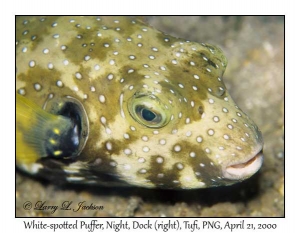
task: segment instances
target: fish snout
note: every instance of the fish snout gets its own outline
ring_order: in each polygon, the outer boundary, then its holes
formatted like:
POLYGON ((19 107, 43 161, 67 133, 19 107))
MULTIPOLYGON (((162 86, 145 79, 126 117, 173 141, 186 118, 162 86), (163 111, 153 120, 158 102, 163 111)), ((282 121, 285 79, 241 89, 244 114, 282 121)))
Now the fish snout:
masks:
POLYGON ((258 153, 254 153, 254 155, 249 157, 244 161, 231 163, 228 164, 223 167, 223 176, 228 179, 233 180, 244 180, 250 177, 256 173, 260 168, 262 166, 263 160, 263 152, 261 147, 258 151, 258 153))

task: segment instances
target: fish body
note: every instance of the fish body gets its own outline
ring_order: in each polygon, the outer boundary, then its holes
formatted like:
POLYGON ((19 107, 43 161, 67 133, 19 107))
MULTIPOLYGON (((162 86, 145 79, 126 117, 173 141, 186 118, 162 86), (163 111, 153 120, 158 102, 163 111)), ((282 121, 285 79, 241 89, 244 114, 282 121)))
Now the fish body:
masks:
POLYGON ((16 17, 16 147, 16 166, 25 171, 50 180, 82 183, 112 185, 130 185, 151 188, 192 189, 234 184, 248 178, 258 171, 263 161, 262 149, 263 141, 261 133, 253 121, 234 103, 223 82, 223 76, 227 63, 226 57, 218 47, 209 44, 192 42, 170 36, 158 31, 137 19, 126 17, 96 17, 53 16, 49 17, 16 17))

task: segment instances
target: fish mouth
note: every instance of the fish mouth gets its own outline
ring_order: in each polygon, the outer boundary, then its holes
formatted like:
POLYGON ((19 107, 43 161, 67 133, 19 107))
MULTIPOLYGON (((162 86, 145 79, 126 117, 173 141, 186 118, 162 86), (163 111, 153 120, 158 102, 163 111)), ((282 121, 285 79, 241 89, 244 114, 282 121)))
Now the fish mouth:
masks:
POLYGON ((263 153, 261 149, 260 152, 255 155, 246 161, 241 163, 229 164, 231 165, 226 166, 224 170, 223 171, 223 176, 228 179, 233 180, 243 180, 248 178, 254 174, 259 170, 262 165, 263 161, 263 153))

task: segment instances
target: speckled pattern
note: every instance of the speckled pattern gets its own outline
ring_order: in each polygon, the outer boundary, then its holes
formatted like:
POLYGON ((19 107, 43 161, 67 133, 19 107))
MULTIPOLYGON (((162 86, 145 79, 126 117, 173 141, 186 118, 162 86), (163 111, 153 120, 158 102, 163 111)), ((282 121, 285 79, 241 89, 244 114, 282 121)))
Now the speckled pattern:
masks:
POLYGON ((283 19, 279 17, 187 17, 183 18, 173 17, 149 17, 148 22, 156 28, 169 33, 175 35, 195 41, 217 44, 221 46, 229 61, 224 80, 233 97, 241 108, 253 118, 262 131, 265 143, 264 149, 265 161, 261 171, 256 175, 244 182, 233 186, 190 191, 152 190, 136 188, 99 188, 83 186, 72 186, 62 187, 40 182, 17 173, 17 216, 169 216, 283 216, 284 187, 283 164, 283 52, 284 45, 283 36, 283 19), (72 213, 64 211, 58 211, 52 215, 45 211, 26 211, 21 208, 25 200, 31 200, 33 203, 41 199, 53 204, 59 204, 60 200, 68 199, 76 203, 83 200, 89 203, 104 205, 104 211, 84 211, 77 213, 72 213), (56 202, 52 203, 54 195, 56 202), (32 193, 32 189, 38 190, 32 193))
POLYGON ((138 20, 127 17, 108 16, 98 17, 94 16, 30 17, 17 17, 16 53, 17 131, 17 165, 27 172, 55 180, 79 183, 97 184, 108 181, 102 175, 109 175, 129 185, 152 188, 186 189, 203 188, 228 185, 247 179, 258 171, 263 161, 262 149, 263 141, 260 131, 256 125, 233 101, 223 82, 223 74, 227 65, 227 60, 221 49, 208 43, 196 43, 164 34, 138 20), (53 116, 45 115, 45 112, 52 112, 53 116))

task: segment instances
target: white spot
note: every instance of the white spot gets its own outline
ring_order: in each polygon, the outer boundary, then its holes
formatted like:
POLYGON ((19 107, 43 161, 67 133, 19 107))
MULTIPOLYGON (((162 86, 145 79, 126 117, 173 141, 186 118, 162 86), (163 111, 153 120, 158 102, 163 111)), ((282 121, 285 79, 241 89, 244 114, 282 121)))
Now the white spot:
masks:
POLYGON ((27 47, 23 47, 22 51, 23 53, 27 52, 27 47))
POLYGON ((63 84, 61 80, 58 80, 56 83, 57 86, 59 87, 63 87, 63 84))
POLYGON ((133 73, 134 71, 134 69, 130 69, 129 68, 128 73, 133 73))
POLYGON ((94 68, 97 72, 100 68, 100 65, 96 64, 94 67, 94 68))
POLYGON ((200 164, 201 167, 205 167, 205 164, 201 163, 200 164))
POLYGON ((228 113, 228 109, 224 107, 222 110, 224 113, 228 113))
POLYGON ((174 58, 172 61, 172 64, 176 65, 177 63, 177 62, 174 58))
POLYGON ((130 138, 129 134, 125 133, 123 134, 125 135, 123 135, 125 139, 129 139, 130 138))
POLYGON ((160 164, 163 163, 164 159, 161 157, 157 157, 156 160, 156 162, 160 164))
POLYGON ((199 89, 195 86, 192 86, 193 90, 197 91, 199 89))
POLYGON ((237 120, 234 118, 232 118, 232 121, 235 123, 237 123, 237 120))
POLYGON ((160 66, 160 69, 164 71, 167 69, 163 66, 160 66))
POLYGON ((67 46, 66 45, 62 45, 61 47, 61 51, 62 49, 63 51, 67 49, 67 46))
POLYGON ((196 79, 200 79, 201 78, 197 75, 194 75, 195 80, 196 79))
POLYGON ((43 51, 44 54, 48 54, 49 53, 49 49, 47 48, 46 47, 43 51))
POLYGON ((210 153, 210 149, 208 148, 206 148, 205 151, 206 153, 210 153))
POLYGON ((55 34, 54 33, 53 38, 58 39, 59 38, 59 34, 55 34))
POLYGON ((213 104, 214 102, 214 100, 210 98, 209 101, 210 104, 213 104))
POLYGON ((242 116, 241 113, 237 112, 237 116, 241 117, 242 116))
POLYGON ((139 157, 138 160, 139 163, 144 163, 146 161, 145 158, 141 157, 139 157))
POLYGON ((106 145, 107 150, 112 150, 112 143, 111 142, 107 142, 106 145))
POLYGON ((145 146, 144 148, 143 146, 143 152, 147 152, 146 153, 150 151, 149 147, 145 146))
POLYGON ((214 116, 213 119, 214 122, 219 122, 219 117, 218 116, 214 116))
POLYGON ((153 47, 152 50, 156 52, 159 50, 155 47, 153 47))
POLYGON ((196 155, 196 153, 194 152, 190 152, 189 156, 190 154, 190 157, 194 158, 196 155))
POLYGON ((192 133, 191 131, 187 131, 186 134, 187 137, 189 137, 193 134, 192 133))
POLYGON ((127 164, 124 164, 123 166, 125 170, 130 170, 131 169, 131 165, 127 164))
POLYGON ((189 124, 190 122, 190 118, 186 118, 186 122, 184 123, 189 124))
POLYGON ((92 92, 95 92, 95 87, 93 86, 91 86, 90 89, 92 92))
POLYGON ((117 163, 113 161, 112 160, 109 164, 111 165, 109 166, 116 167, 117 165, 117 163))
POLYGON ((195 66, 195 64, 192 60, 190 63, 191 66, 195 66))
POLYGON ((175 145, 174 147, 174 151, 178 152, 181 151, 181 146, 179 145, 175 145))
POLYGON ((212 136, 213 134, 214 136, 214 130, 213 129, 209 129, 208 131, 208 135, 212 136))
POLYGON ((151 55, 148 57, 152 60, 155 59, 155 56, 151 55))
POLYGON ((106 127, 105 130, 107 134, 111 134, 112 132, 110 128, 106 127))
POLYGON ((180 83, 177 85, 181 88, 184 88, 184 85, 180 83))
POLYGON ((104 45, 104 47, 108 48, 110 45, 107 43, 102 44, 104 45))
POLYGON ((230 129, 233 129, 233 126, 230 124, 229 124, 226 126, 230 129))
POLYGON ((139 173, 143 174, 147 173, 147 170, 143 168, 144 169, 141 169, 140 168, 139 173))
POLYGON ((123 92, 120 96, 119 100, 120 106, 120 113, 123 118, 125 118, 125 114, 123 108, 123 92))
POLYGON ((183 164, 179 163, 177 163, 176 166, 179 170, 182 170, 184 168, 183 164))
POLYGON ((109 74, 107 77, 108 80, 112 80, 114 78, 113 74, 109 74))
POLYGON ((90 60, 91 57, 87 55, 87 56, 84 57, 85 62, 86 61, 90 60))
POLYGON ((79 90, 77 86, 74 86, 73 90, 76 92, 79 90))
POLYGON ((54 67, 53 63, 48 63, 48 67, 49 69, 53 69, 54 67))
POLYGON ((162 173, 160 173, 158 174, 157 175, 158 178, 163 178, 164 176, 164 174, 162 173))
POLYGON ((33 60, 32 59, 29 63, 30 68, 31 67, 34 67, 36 64, 37 63, 33 60))
POLYGON ((18 93, 22 95, 25 95, 26 94, 25 89, 22 88, 18 90, 18 93))
POLYGON ((114 61, 113 59, 109 61, 109 63, 110 65, 114 65, 115 63, 115 59, 114 61))
POLYGON ((130 55, 129 58, 129 59, 134 60, 136 57, 134 55, 130 55))
POLYGON ((107 124, 105 123, 107 122, 105 117, 103 116, 101 116, 100 120, 103 125, 107 124))
POLYGON ((137 45, 138 47, 142 47, 144 45, 142 43, 138 43, 137 45))
POLYGON ((166 140, 164 139, 160 139, 159 142, 161 145, 165 145, 166 144, 166 140))
POLYGON ((70 177, 66 177, 66 180, 70 182, 73 182, 80 181, 84 180, 84 177, 78 177, 72 176, 70 177))
POLYGON ((105 103, 106 99, 104 95, 100 95, 99 97, 99 101, 102 103, 105 103))
POLYGON ((126 155, 130 155, 132 153, 131 149, 127 148, 124 150, 124 152, 126 155))
POLYGON ((147 136, 142 136, 142 140, 146 142, 149 140, 147 136))
POLYGON ((82 77, 81 73, 77 72, 76 71, 75 76, 77 79, 82 79, 82 77))
POLYGON ((133 126, 130 126, 130 128, 133 132, 134 131, 137 129, 133 126))
POLYGON ((241 150, 243 149, 239 146, 237 146, 236 148, 237 150, 241 150))
POLYGON ((199 135, 196 139, 197 142, 200 143, 203 141, 202 137, 200 136, 199 135))
POLYGON ((154 130, 153 133, 154 134, 156 135, 160 133, 159 132, 158 130, 154 130))
POLYGON ((64 65, 68 65, 69 63, 69 62, 66 58, 63 62, 64 65))
POLYGON ((36 91, 40 91, 42 87, 41 86, 39 83, 35 83, 37 84, 34 84, 34 87, 36 91))
POLYGON ((229 135, 225 134, 223 135, 225 136, 223 136, 225 140, 229 140, 230 139, 229 135))

